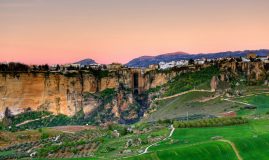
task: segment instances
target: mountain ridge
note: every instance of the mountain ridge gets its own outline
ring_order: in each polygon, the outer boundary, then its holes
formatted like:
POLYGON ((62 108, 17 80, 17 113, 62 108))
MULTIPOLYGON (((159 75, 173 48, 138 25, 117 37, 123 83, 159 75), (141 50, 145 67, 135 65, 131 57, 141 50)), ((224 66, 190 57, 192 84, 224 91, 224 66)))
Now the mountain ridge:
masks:
POLYGON ((147 67, 152 64, 157 64, 162 61, 165 62, 167 62, 179 60, 198 59, 203 58, 211 59, 213 58, 232 57, 241 57, 245 56, 250 53, 255 53, 260 56, 266 56, 269 54, 269 50, 267 49, 260 49, 258 50, 254 50, 234 51, 230 51, 211 53, 202 53, 194 54, 182 52, 174 52, 162 54, 155 56, 143 56, 135 58, 130 61, 126 64, 129 67, 147 67))

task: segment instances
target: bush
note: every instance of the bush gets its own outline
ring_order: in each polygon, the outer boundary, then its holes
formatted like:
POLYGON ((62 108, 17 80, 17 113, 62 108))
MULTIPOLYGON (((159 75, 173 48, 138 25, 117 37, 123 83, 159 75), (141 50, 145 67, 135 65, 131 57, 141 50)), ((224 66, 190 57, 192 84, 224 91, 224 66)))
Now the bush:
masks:
POLYGON ((41 137, 42 140, 45 139, 49 138, 49 134, 47 133, 42 132, 41 137))
POLYGON ((12 118, 12 124, 15 125, 23 122, 27 120, 32 120, 42 118, 44 116, 50 115, 50 113, 45 111, 28 111, 17 115, 13 117, 12 118))

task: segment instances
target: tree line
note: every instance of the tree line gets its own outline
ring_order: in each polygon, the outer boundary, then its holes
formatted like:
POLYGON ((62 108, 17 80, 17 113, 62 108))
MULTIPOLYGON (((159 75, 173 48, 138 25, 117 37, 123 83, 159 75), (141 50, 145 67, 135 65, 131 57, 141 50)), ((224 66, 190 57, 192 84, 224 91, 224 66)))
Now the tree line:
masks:
POLYGON ((207 127, 214 127, 225 126, 236 125, 248 123, 248 120, 241 117, 223 117, 221 118, 202 119, 200 120, 184 121, 174 121, 173 124, 175 128, 184 128, 207 127))
POLYGON ((9 62, 11 63, 0 63, 0 71, 3 72, 21 72, 38 71, 49 71, 49 66, 48 64, 42 65, 34 65, 31 67, 28 65, 21 63, 9 62))

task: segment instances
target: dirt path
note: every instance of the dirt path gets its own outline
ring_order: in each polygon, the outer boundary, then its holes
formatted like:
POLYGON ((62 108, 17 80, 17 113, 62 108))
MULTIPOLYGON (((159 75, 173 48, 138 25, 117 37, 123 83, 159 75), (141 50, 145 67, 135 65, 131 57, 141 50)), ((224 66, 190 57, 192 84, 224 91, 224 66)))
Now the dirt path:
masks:
POLYGON ((200 102, 204 102, 202 103, 207 102, 213 100, 220 97, 222 95, 215 95, 217 96, 207 98, 200 100, 197 101, 200 102))
POLYGON ((238 160, 242 160, 244 159, 240 156, 239 152, 236 147, 234 143, 228 140, 222 139, 217 141, 220 141, 230 144, 236 155, 238 159, 238 160))
POLYGON ((40 118, 31 120, 27 120, 23 122, 16 125, 16 127, 26 124, 31 122, 38 121, 38 120, 46 118, 50 116, 49 114, 48 116, 44 116, 40 118))
POLYGON ((171 137, 173 134, 175 129, 173 125, 171 125, 171 129, 172 128, 169 135, 165 138, 159 141, 152 144, 145 148, 144 152, 143 152, 140 154, 138 155, 142 155, 146 153, 147 153, 149 148, 156 145, 162 141, 164 141, 171 137))
MULTIPOLYGON (((263 94, 269 94, 269 92, 262 92, 260 93, 250 94, 248 95, 240 96, 237 98, 241 98, 253 96, 263 94)), ((224 99, 221 100, 223 100, 231 102, 238 103, 246 105, 253 105, 248 103, 232 100, 227 98, 224 99)))
POLYGON ((236 103, 247 105, 253 105, 248 103, 237 101, 232 100, 225 98, 227 99, 221 99, 223 100, 231 102, 236 103))
POLYGON ((80 131, 92 129, 96 129, 96 127, 87 125, 68 125, 66 126, 61 126, 49 127, 49 128, 60 131, 66 133, 75 134, 75 133, 80 131))
POLYGON ((213 93, 214 91, 209 90, 205 90, 201 89, 203 90, 191 89, 193 90, 190 90, 183 92, 170 96, 159 98, 154 99, 154 101, 164 100, 176 97, 189 93, 194 92, 206 92, 213 93))

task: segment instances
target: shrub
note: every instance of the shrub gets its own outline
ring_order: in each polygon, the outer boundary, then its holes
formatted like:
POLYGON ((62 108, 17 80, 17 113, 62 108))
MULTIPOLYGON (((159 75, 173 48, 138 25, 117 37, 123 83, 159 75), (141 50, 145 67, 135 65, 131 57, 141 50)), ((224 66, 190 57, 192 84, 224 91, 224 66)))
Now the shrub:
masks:
POLYGON ((49 138, 49 134, 47 133, 42 132, 41 137, 41 139, 45 139, 49 138))

